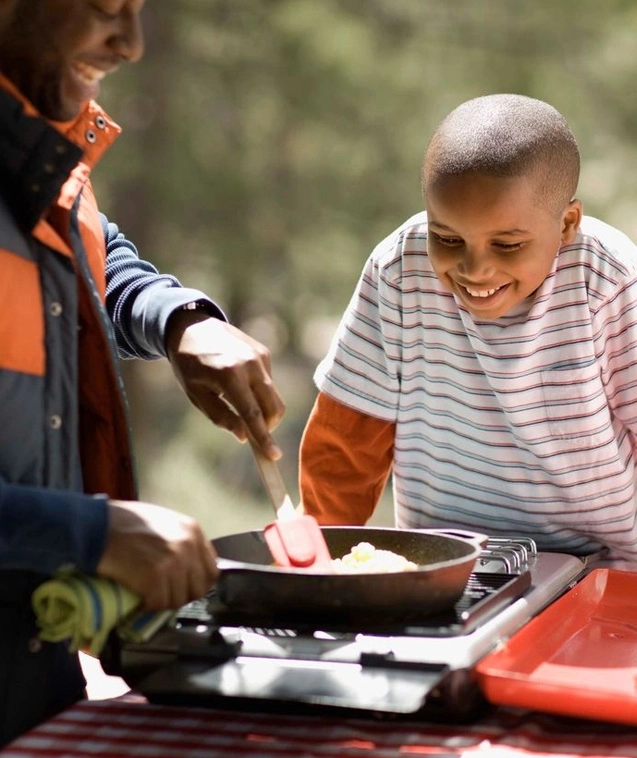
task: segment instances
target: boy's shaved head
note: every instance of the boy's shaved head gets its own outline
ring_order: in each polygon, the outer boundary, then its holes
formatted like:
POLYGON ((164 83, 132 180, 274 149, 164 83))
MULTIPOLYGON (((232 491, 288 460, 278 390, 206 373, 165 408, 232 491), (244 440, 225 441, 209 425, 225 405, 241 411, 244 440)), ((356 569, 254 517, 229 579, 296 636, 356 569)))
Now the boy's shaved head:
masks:
POLYGON ((559 214, 574 196, 579 179, 580 157, 576 141, 564 117, 554 108, 543 101, 515 94, 497 94, 472 99, 458 106, 437 127, 426 150, 422 173, 422 188, 426 199, 428 187, 438 178, 474 173, 498 177, 517 177, 537 172, 538 184, 538 201, 559 214))

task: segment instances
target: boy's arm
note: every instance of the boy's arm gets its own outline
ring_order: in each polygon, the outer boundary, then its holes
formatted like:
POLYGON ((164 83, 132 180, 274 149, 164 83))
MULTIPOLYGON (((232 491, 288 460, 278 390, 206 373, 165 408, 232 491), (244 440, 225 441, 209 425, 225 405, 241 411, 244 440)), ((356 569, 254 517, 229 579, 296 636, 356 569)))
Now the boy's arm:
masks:
POLYGON ((366 415, 340 403, 321 391, 316 400, 303 435, 300 452, 300 491, 303 510, 314 517, 323 525, 364 525, 372 515, 386 484, 392 467, 395 424, 366 415))

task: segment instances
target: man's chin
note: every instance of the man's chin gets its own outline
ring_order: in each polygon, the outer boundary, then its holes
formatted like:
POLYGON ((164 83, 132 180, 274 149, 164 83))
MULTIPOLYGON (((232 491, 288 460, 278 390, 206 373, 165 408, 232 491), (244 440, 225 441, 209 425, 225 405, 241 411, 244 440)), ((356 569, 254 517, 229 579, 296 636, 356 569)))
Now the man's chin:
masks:
POLYGON ((72 106, 68 104, 64 106, 59 106, 52 108, 48 108, 47 111, 40 111, 41 113, 47 120, 56 124, 62 125, 71 123, 76 120, 86 105, 86 101, 81 103, 77 103, 72 106))

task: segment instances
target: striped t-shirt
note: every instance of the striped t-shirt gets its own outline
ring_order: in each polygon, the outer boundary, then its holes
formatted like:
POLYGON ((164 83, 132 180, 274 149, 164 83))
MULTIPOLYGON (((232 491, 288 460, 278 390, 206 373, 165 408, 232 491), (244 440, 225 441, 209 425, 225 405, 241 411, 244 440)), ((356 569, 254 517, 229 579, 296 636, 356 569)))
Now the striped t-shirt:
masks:
POLYGON ((368 260, 330 349, 314 375, 319 389, 347 407, 396 424, 393 473, 396 525, 403 528, 461 527, 493 534, 533 535, 541 549, 585 553, 610 545, 614 555, 637 560, 636 492, 637 422, 637 248, 624 234, 596 219, 584 217, 576 241, 560 248, 552 270, 537 292, 512 312, 495 320, 478 320, 442 288, 427 257, 427 214, 419 213, 379 244, 368 260))

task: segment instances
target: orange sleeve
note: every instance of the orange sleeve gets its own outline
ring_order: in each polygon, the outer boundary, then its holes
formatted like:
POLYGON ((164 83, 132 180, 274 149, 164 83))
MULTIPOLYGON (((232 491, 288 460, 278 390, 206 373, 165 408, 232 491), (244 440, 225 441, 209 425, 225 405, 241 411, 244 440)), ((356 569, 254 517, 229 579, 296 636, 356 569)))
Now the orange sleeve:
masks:
POLYGON ((364 525, 372 515, 389 477, 393 459, 395 424, 366 415, 342 404, 321 392, 316 399, 301 440, 299 474, 299 485, 303 511, 315 517, 322 525, 364 525))

